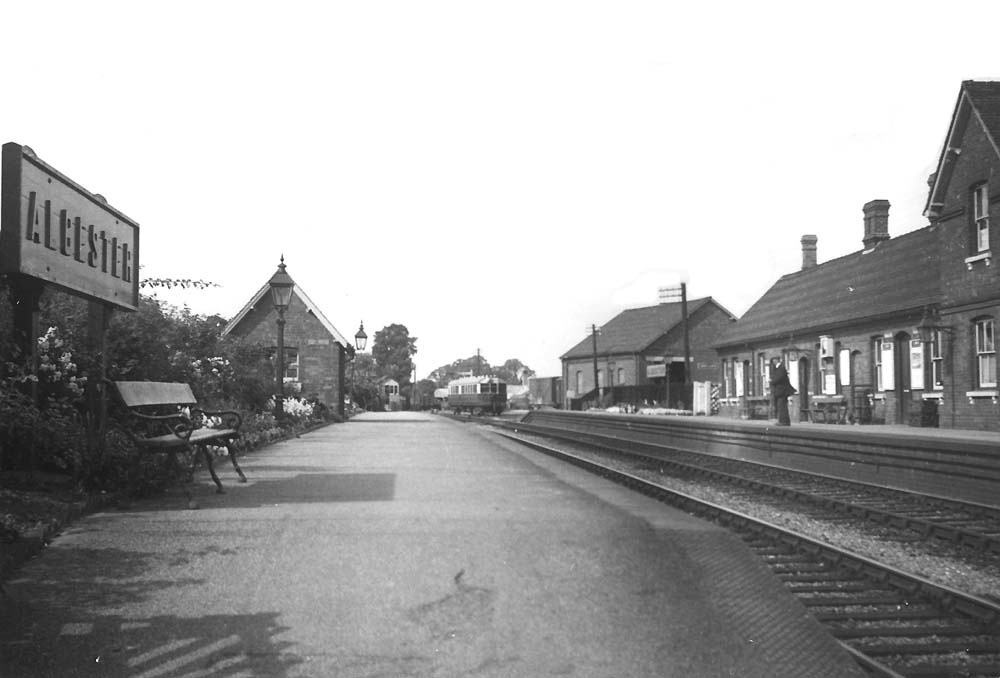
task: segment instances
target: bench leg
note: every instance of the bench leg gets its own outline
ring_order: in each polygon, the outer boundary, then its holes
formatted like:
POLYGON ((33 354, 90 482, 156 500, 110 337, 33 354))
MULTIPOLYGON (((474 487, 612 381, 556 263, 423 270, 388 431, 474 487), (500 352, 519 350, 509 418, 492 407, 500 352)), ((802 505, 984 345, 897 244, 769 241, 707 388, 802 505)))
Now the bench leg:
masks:
POLYGON ((202 444, 198 446, 203 455, 204 458, 211 476, 217 488, 216 493, 221 494, 225 493, 223 486, 215 471, 210 452, 208 450, 207 445, 202 444))
POLYGON ((184 480, 183 488, 187 502, 187 508, 194 511, 200 507, 194 499, 191 492, 191 487, 193 483, 193 462, 194 458, 193 453, 191 462, 186 469, 179 459, 175 450, 168 451, 168 463, 177 471, 181 473, 184 480))
POLYGON ((228 455, 231 462, 240 479, 238 482, 242 483, 246 483, 247 479, 237 462, 236 457, 236 447, 235 442, 231 440, 226 440, 226 447, 228 451, 228 455))
POLYGON ((134 452, 132 461, 129 465, 126 475, 125 487, 118 499, 118 509, 130 509, 136 493, 136 485, 141 463, 141 451, 134 452))

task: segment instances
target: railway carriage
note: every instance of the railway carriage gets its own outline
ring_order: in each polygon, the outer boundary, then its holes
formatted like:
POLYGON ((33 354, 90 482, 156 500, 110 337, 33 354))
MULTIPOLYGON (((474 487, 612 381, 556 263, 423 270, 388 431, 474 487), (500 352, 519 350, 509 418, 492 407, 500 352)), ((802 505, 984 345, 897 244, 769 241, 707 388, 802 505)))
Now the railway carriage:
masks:
POLYGON ((499 414, 505 409, 507 400, 506 383, 495 377, 465 377, 453 380, 448 385, 447 407, 457 415, 465 411, 477 416, 487 413, 495 415, 499 414))

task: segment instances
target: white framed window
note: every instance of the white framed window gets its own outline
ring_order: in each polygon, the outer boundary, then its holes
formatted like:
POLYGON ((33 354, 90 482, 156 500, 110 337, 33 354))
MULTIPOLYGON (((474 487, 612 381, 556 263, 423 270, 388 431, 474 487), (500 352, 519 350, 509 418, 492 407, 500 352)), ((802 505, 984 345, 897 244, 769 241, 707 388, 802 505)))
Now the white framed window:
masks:
POLYGON ((849 386, 851 383, 851 349, 843 348, 838 351, 838 364, 839 381, 842 386, 849 386))
POLYGON ((925 386, 925 345, 918 339, 914 339, 909 341, 909 350, 910 388, 914 390, 923 390, 925 386))
POLYGON ((994 322, 992 319, 983 319, 975 322, 975 345, 977 364, 977 384, 979 388, 987 388, 996 387, 997 383, 996 370, 996 356, 994 322))
POLYGON ((880 336, 873 339, 873 362, 875 389, 878 393, 884 391, 883 378, 883 366, 882 362, 883 344, 883 340, 880 336))
POLYGON ((734 361, 735 396, 740 397, 744 396, 744 363, 742 362, 734 361))
POLYGON ((284 353, 285 366, 284 375, 284 381, 299 381, 299 354, 297 350, 285 348, 284 353))
POLYGON ((977 252, 984 252, 990 250, 989 241, 989 205, 988 184, 984 183, 973 190, 973 214, 977 252))
POLYGON ((930 377, 931 383, 930 388, 933 390, 943 390, 943 374, 942 333, 934 330, 933 339, 930 345, 930 377))
POLYGON ((619 367, 617 370, 617 379, 616 383, 619 385, 623 385, 624 381, 624 368, 619 367))
POLYGON ((583 393, 583 373, 581 369, 576 372, 576 394, 579 398, 583 393))

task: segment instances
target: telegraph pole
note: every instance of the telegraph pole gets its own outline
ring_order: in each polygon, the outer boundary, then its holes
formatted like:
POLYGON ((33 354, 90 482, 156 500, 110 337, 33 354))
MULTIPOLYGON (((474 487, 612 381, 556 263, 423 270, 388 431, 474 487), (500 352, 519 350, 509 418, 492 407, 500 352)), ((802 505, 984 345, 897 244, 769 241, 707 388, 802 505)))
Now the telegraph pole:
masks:
MULTIPOLYGON (((686 405, 690 404, 693 397, 693 386, 689 334, 689 322, 687 305, 686 282, 680 282, 679 289, 681 305, 684 358, 684 392, 683 397, 686 405)), ((659 288, 660 302, 671 301, 676 298, 677 288, 659 288)), ((667 388, 669 395, 670 365, 665 363, 667 388)))
POLYGON ((603 390, 599 386, 599 372, 598 367, 597 340, 598 330, 595 323, 591 327, 592 332, 593 362, 593 369, 595 390, 597 390, 599 399, 603 399, 603 390))
POLYGON ((690 398, 688 386, 692 385, 691 370, 691 365, 688 323, 687 296, 686 295, 686 282, 681 282, 681 297, 683 325, 684 358, 685 386, 685 398, 690 398))

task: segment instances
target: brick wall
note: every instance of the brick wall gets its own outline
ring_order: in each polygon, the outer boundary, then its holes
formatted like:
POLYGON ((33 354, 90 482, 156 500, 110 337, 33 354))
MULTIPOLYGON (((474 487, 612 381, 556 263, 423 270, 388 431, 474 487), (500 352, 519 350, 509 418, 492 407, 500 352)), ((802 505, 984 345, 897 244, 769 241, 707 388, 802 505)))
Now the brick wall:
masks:
POLYGON ((945 357, 945 371, 952 373, 945 386, 945 399, 939 412, 942 426, 981 430, 1000 430, 1000 408, 991 396, 976 394, 983 390, 996 392, 997 388, 979 389, 975 346, 975 320, 992 317, 995 331, 1000 329, 1000 263, 994 259, 989 264, 983 259, 967 262, 968 258, 979 254, 975 241, 971 204, 972 188, 985 182, 989 184, 990 206, 990 253, 1000 256, 1000 171, 1000 162, 992 143, 974 117, 965 131, 961 144, 962 151, 956 160, 939 218, 934 227, 939 230, 941 261, 941 321, 952 330, 945 338, 951 349, 945 357))
MULTIPOLYGON (((312 314, 301 300, 294 295, 285 314, 284 342, 286 349, 297 349, 299 357, 299 381, 301 385, 300 397, 315 398, 343 415, 343 390, 345 367, 344 349, 333 338, 316 316, 312 314)), ((247 314, 232 332, 233 335, 244 337, 247 341, 274 348, 277 343, 277 314, 271 303, 261 302, 247 314)))

